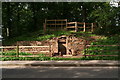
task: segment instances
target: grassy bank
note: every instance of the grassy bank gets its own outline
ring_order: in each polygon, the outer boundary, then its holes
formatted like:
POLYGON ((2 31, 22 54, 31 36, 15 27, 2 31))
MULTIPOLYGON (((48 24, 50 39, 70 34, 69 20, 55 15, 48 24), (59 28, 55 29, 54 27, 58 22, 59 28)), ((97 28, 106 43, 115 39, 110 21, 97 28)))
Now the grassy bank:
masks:
POLYGON ((57 37, 61 35, 68 35, 71 33, 67 31, 58 31, 52 32, 48 32, 45 34, 44 35, 42 31, 37 31, 32 33, 27 33, 23 35, 16 37, 11 38, 9 39, 3 40, 3 45, 12 45, 16 43, 18 41, 41 41, 49 39, 53 37, 57 37))
MULTIPOLYGON (((3 45, 9 45, 13 44, 17 41, 40 41, 50 39, 54 37, 57 37, 63 35, 69 35, 73 33, 75 33, 77 37, 83 38, 87 40, 91 40, 90 36, 91 37, 97 37, 93 39, 95 39, 95 42, 92 42, 91 45, 119 45, 120 43, 120 35, 115 35, 109 36, 99 35, 93 34, 90 32, 75 32, 61 31, 51 32, 47 32, 46 35, 40 34, 43 33, 39 31, 37 32, 31 33, 27 33, 27 34, 16 37, 13 38, 8 40, 4 41, 5 44, 3 45)), ((85 58, 86 57, 78 58, 61 58, 51 57, 42 56, 38 57, 24 57, 26 58, 20 57, 2 57, 1 60, 120 60, 120 58, 118 57, 110 56, 106 57, 108 56, 88 56, 85 58)), ((104 46, 100 47, 100 46, 98 47, 88 47, 86 50, 86 54, 89 55, 119 55, 120 51, 112 51, 115 50, 120 50, 120 46, 108 46, 102 47, 104 46), (100 51, 102 50, 107 50, 104 52, 100 51), (93 50, 99 50, 97 51, 91 51, 93 50)), ((16 55, 15 51, 14 53, 4 53, 1 55, 16 55)), ((28 53, 20 53, 20 55, 28 55, 28 53)), ((32 55, 30 52, 29 55, 32 55)))

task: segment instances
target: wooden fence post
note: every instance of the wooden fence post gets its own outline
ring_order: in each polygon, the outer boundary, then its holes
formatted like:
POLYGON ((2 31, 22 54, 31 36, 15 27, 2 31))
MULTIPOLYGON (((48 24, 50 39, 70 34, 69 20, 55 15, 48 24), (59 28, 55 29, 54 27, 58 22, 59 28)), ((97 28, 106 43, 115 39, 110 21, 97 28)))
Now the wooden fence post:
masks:
POLYGON ((4 51, 4 48, 1 48, 1 53, 5 52, 4 51))
POLYGON ((47 21, 45 18, 45 23, 43 23, 44 35, 46 33, 46 29, 47 21))
POLYGON ((57 30, 56 25, 56 18, 55 21, 55 32, 57 30))
POLYGON ((7 28, 7 36, 11 35, 9 33, 9 28, 7 28))
POLYGON ((43 23, 44 31, 44 35, 46 32, 46 23, 43 23))
POLYGON ((85 39, 84 48, 84 55, 86 59, 86 41, 85 39))
POLYGON ((68 36, 66 36, 66 53, 68 56, 68 36))
POLYGON ((49 44, 49 49, 50 55, 52 58, 51 46, 51 44, 49 44))
POLYGON ((93 23, 91 23, 91 32, 93 32, 93 23))
POLYGON ((61 31, 63 27, 62 23, 63 25, 63 22, 61 21, 61 31))
POLYGON ((1 48, 1 52, 2 54, 4 50, 3 49, 5 48, 1 48))
POLYGON ((77 32, 77 22, 75 22, 75 32, 77 32))
POLYGON ((19 45, 17 45, 16 53, 16 57, 19 57, 19 45))
POLYGON ((67 32, 67 18, 66 21, 66 25, 65 29, 67 32))
POLYGON ((83 32, 87 31, 86 30, 85 21, 84 23, 84 27, 83 32))

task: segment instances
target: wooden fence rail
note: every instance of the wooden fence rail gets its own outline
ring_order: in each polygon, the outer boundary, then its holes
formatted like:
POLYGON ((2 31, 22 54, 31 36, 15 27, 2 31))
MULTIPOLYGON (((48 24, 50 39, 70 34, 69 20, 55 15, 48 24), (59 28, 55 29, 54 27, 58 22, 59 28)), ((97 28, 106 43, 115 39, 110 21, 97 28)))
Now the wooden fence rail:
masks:
POLYGON ((44 53, 48 52, 48 53, 52 54, 51 51, 51 45, 47 46, 20 46, 16 45, 18 46, 0 46, 1 51, 2 53, 5 52, 4 49, 15 49, 16 51, 16 57, 19 57, 19 53, 22 52, 30 52, 28 53, 33 52, 39 52, 44 53), (42 51, 20 51, 21 48, 50 48, 48 50, 44 51, 40 50, 42 51))
POLYGON ((120 47, 120 45, 85 45, 84 51, 84 55, 85 57, 88 56, 119 56, 119 54, 117 55, 88 55, 85 53, 90 52, 109 52, 107 51, 114 52, 120 52, 120 50, 88 50, 87 52, 86 48, 91 46, 94 47, 101 47, 99 46, 104 47, 102 46, 107 47, 111 47, 109 46, 113 47, 117 46, 115 47, 120 47))
MULTIPOLYGON (((18 46, 0 46, 0 49, 9 48, 16 48, 18 46)), ((50 47, 48 46, 19 46, 19 48, 23 48, 30 47, 50 47)))
POLYGON ((67 26, 67 19, 61 19, 57 20, 59 19, 49 20, 45 19, 45 23, 43 23, 44 31, 45 34, 48 28, 48 26, 53 28, 49 28, 52 29, 57 30, 59 28, 56 26, 59 26, 61 30, 64 29, 65 26, 67 26), (53 27, 54 25, 54 29, 53 27))
POLYGON ((85 45, 88 46, 118 46, 116 47, 120 46, 120 45, 85 45))
POLYGON ((67 29, 74 28, 75 29, 75 33, 76 31, 77 33, 78 29, 83 28, 83 31, 86 32, 87 28, 90 28, 92 33, 94 31, 94 27, 97 26, 93 23, 89 23, 81 22, 68 22, 67 19, 55 20, 57 19, 53 20, 46 20, 45 18, 45 23, 43 23, 44 32, 45 34, 48 28, 49 25, 50 30, 51 28, 50 27, 52 27, 53 30, 54 28, 54 30, 59 29, 60 31, 59 27, 61 27, 61 30, 69 30, 67 29), (73 27, 73 25, 74 25, 74 26, 73 27))
POLYGON ((68 29, 68 28, 74 28, 76 33, 77 32, 79 28, 83 28, 83 32, 86 32, 86 29, 89 28, 91 29, 91 32, 95 31, 93 29, 94 28, 94 24, 93 23, 86 23, 84 22, 82 23, 82 22, 69 22, 67 23, 69 26, 66 27, 68 29), (81 24, 80 26, 79 24, 81 24), (74 24, 72 25, 72 24, 74 24), (73 26, 73 25, 75 25, 73 26), (72 26, 71 26, 72 25, 72 26), (88 26, 87 25, 88 25, 88 26))
POLYGON ((45 20, 48 21, 67 21, 67 19, 58 19, 60 20, 55 19, 53 20, 45 20))
MULTIPOLYGON (((40 48, 38 47, 42 48, 46 48, 47 46, 48 50, 44 51, 24 51, 27 52, 40 52, 44 53, 48 52, 52 57, 52 50, 51 52, 52 48, 51 50, 52 45, 46 46, 20 46, 16 45, 18 46, 0 46, 1 52, 4 52, 3 48, 4 49, 13 49, 11 48, 16 49, 16 57, 24 56, 23 55, 19 55, 20 49, 23 48, 34 48, 32 47, 36 48, 40 48)), ((105 46, 106 47, 111 47, 109 46, 114 47, 120 47, 120 45, 86 45, 84 47, 84 55, 80 55, 82 56, 86 56, 84 57, 89 56, 119 56, 117 55, 112 54, 114 55, 106 55, 108 54, 104 55, 100 54, 102 55, 88 55, 86 54, 87 52, 86 48, 87 50, 87 47, 93 46, 91 47, 98 47, 96 46, 100 47, 101 46, 101 47, 105 46)), ((118 52, 119 54, 120 50, 88 50, 88 51, 93 52, 104 52, 108 51, 113 52, 118 52)), ((6 57, 4 55, 1 57, 6 57)), ((27 56, 29 55, 24 55, 26 56, 27 56)), ((35 57, 34 54, 33 57, 35 57)), ((6 56, 7 56, 7 55, 6 54, 6 56)), ((30 54, 30 56, 31 56, 31 55, 30 54)))

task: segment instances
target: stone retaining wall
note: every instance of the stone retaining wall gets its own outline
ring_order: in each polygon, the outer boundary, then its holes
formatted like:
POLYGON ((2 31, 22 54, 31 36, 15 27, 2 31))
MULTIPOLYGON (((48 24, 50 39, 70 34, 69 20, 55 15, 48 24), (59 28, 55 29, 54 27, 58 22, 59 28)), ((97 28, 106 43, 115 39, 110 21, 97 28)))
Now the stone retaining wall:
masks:
MULTIPOLYGON (((22 48, 21 47, 20 52, 33 51, 38 51, 36 52, 30 52, 28 53, 38 54, 43 53, 39 51, 49 51, 51 49, 52 52, 57 53, 58 53, 58 49, 57 40, 50 40, 48 41, 18 41, 16 45, 23 46, 50 46, 48 47, 34 47, 26 48, 22 48)), ((49 52, 45 52, 42 54, 49 54, 50 56, 50 53, 49 52)))

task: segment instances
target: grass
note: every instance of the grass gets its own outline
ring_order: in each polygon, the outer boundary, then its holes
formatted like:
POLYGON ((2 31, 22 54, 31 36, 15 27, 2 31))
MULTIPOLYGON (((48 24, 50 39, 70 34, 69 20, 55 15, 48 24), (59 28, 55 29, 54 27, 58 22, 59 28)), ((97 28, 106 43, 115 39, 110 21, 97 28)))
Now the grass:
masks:
POLYGON ((120 59, 117 58, 119 57, 88 57, 84 58, 86 57, 78 58, 65 58, 51 57, 2 57, 1 60, 4 61, 18 60, 33 60, 40 61, 44 61, 48 60, 46 61, 51 60, 120 60, 120 59))
MULTIPOLYGON (((11 53, 10 52, 8 53, 0 53, 0 55, 11 56, 13 56, 17 54, 15 52, 11 53)), ((21 53, 18 54, 21 55, 32 55, 34 54, 28 53, 21 52, 21 53)))
POLYGON ((90 33, 92 32, 78 32, 64 31, 51 31, 53 32, 47 31, 45 35, 44 36, 43 31, 37 31, 32 33, 27 33, 23 35, 16 37, 11 38, 9 39, 3 40, 3 45, 12 45, 16 43, 18 41, 41 41, 50 39, 54 37, 57 37, 63 35, 70 35, 71 33, 75 33, 77 37, 81 37, 86 38, 90 36, 95 36, 97 35, 90 33))
POLYGON ((48 31, 44 36, 42 31, 38 31, 31 33, 27 33, 23 35, 16 37, 14 37, 10 39, 3 40, 3 45, 10 45, 14 44, 18 41, 41 41, 49 39, 53 37, 57 37, 63 35, 69 35, 70 33, 71 32, 63 31, 56 31, 50 32, 48 31))
MULTIPOLYGON (((66 58, 52 57, 48 57, 44 54, 40 54, 42 53, 38 54, 35 54, 40 56, 36 57, 1 57, 0 60, 3 61, 9 61, 13 60, 11 61, 18 60, 33 60, 40 61, 53 60, 120 60, 120 58, 116 57, 112 57, 111 56, 109 57, 108 57, 104 56, 106 57, 98 56, 94 57, 92 56, 88 57, 87 55, 87 57, 73 58, 66 58)), ((15 56, 17 54, 15 53, 1 53, 1 55, 11 56, 15 56)), ((19 53, 19 55, 32 55, 34 54, 28 53, 19 53)))

